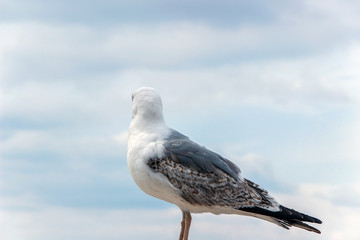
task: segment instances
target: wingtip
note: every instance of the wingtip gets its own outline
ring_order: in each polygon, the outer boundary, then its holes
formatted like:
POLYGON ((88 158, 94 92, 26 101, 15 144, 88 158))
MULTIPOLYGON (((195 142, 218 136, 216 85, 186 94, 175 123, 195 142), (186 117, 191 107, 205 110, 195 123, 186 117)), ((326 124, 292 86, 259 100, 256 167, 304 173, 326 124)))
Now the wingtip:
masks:
POLYGON ((304 229, 308 231, 318 233, 316 234, 321 234, 321 232, 317 229, 313 227, 298 220, 292 220, 291 226, 292 226, 304 229))
POLYGON ((318 234, 321 234, 321 231, 315 228, 314 229, 312 232, 314 232, 318 234))
POLYGON ((311 221, 309 220, 306 221, 319 224, 322 224, 322 221, 320 219, 313 217, 311 217, 307 215, 306 216, 311 219, 311 221))
POLYGON ((322 224, 322 221, 320 219, 316 219, 315 217, 315 223, 322 224))

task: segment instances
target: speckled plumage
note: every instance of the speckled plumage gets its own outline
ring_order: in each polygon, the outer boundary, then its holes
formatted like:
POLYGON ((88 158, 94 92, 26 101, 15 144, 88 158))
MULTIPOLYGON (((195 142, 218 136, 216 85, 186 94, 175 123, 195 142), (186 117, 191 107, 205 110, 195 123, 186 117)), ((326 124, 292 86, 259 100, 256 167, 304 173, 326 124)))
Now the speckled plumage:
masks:
POLYGON ((314 218, 281 205, 258 185, 242 177, 240 169, 231 161, 199 145, 180 133, 168 127, 165 123, 163 116, 161 99, 153 88, 139 88, 133 95, 132 119, 129 130, 127 159, 129 170, 136 184, 146 193, 152 196, 177 205, 183 211, 183 221, 180 236, 180 240, 187 240, 191 221, 191 213, 209 212, 216 214, 235 214, 251 216, 266 220, 288 229, 289 227, 294 226, 318 233, 320 231, 302 222, 322 223, 319 219, 314 218))
POLYGON ((158 173, 160 173, 167 177, 167 178, 173 186, 181 191, 181 196, 189 203, 193 205, 199 205, 212 207, 216 206, 219 207, 240 208, 257 206, 266 209, 279 209, 277 204, 273 198, 268 195, 267 191, 262 189, 257 185, 247 180, 241 181, 235 179, 231 176, 218 169, 210 173, 203 173, 181 164, 169 154, 168 158, 158 159, 150 159, 148 163, 149 167, 158 173))

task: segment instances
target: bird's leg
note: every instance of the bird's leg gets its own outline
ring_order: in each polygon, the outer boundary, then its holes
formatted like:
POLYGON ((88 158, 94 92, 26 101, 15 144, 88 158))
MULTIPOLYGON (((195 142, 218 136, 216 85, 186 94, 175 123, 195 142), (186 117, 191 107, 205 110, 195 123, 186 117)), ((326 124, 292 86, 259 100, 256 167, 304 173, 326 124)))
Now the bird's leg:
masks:
POLYGON ((185 226, 183 240, 188 240, 188 238, 191 222, 192 218, 190 212, 185 212, 185 226))
POLYGON ((179 240, 183 240, 184 232, 185 228, 186 214, 183 210, 182 213, 182 217, 181 226, 181 230, 179 238, 179 240))

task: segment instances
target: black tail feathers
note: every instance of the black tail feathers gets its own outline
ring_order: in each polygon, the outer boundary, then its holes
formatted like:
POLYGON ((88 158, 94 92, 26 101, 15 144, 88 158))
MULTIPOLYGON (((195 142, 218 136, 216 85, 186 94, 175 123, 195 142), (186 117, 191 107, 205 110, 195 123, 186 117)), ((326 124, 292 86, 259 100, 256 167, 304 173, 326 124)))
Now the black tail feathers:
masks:
POLYGON ((238 210, 256 214, 259 215, 268 216, 272 218, 277 224, 287 229, 292 226, 301 228, 310 231, 315 232, 320 234, 321 232, 317 229, 302 222, 308 222, 320 224, 322 223, 322 221, 318 219, 289 208, 288 208, 281 205, 279 206, 280 210, 276 212, 257 207, 239 208, 238 210))

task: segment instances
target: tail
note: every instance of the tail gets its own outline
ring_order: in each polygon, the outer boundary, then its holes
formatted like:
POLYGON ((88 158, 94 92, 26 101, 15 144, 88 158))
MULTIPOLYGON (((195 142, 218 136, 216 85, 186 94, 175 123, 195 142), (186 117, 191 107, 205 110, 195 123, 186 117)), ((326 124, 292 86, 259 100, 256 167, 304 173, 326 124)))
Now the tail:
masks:
POLYGON ((238 208, 238 210, 244 211, 250 213, 250 215, 267 220, 287 229, 292 226, 300 228, 320 234, 321 232, 317 229, 303 222, 308 222, 320 224, 323 222, 318 219, 296 211, 292 209, 287 208, 281 205, 279 206, 280 210, 278 211, 272 211, 257 207, 252 207, 238 208))

